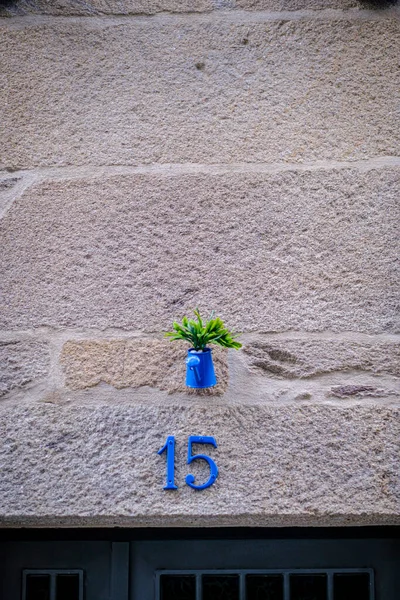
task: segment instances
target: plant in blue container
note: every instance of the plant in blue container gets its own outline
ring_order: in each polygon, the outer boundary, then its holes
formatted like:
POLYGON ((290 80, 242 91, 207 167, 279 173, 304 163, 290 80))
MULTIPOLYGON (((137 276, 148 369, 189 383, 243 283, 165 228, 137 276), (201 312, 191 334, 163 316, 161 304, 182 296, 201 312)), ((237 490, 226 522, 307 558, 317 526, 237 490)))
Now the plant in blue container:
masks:
POLYGON ((212 312, 210 319, 204 323, 198 309, 194 310, 195 319, 188 319, 185 315, 180 325, 177 321, 173 323, 173 331, 168 332, 164 335, 172 340, 184 340, 191 344, 186 361, 187 368, 186 373, 186 386, 193 388, 205 388, 214 386, 217 382, 212 359, 212 350, 206 344, 217 344, 223 347, 238 349, 243 345, 235 340, 236 335, 230 332, 225 326, 222 320, 217 317, 215 319, 212 312))

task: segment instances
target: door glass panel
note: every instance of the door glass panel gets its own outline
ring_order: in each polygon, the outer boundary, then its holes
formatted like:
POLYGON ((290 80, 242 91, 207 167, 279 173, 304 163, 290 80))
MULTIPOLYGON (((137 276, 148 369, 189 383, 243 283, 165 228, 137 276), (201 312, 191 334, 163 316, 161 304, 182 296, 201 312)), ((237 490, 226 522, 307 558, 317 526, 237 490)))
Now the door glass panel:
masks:
POLYGON ((290 600, 327 600, 327 576, 318 574, 313 575, 313 574, 290 575, 290 600))
POLYGON ((283 575, 246 575, 246 600, 283 600, 283 575))
POLYGON ((50 600, 50 575, 38 575, 32 574, 26 576, 26 594, 25 596, 26 600, 50 600))
POLYGON ((196 600, 196 580, 195 576, 179 575, 161 575, 160 580, 160 596, 161 600, 196 600))
POLYGON ((56 600, 79 600, 79 574, 58 574, 56 580, 56 600))
POLYGON ((343 573, 343 574, 334 574, 334 600, 354 600, 355 598, 358 600, 369 600, 370 596, 370 579, 368 573, 343 573))
POLYGON ((202 600, 239 600, 239 575, 204 575, 202 578, 203 593, 202 600))
MULTIPOLYGON (((160 593, 157 600, 245 600, 279 600, 329 600, 354 600, 372 600, 370 573, 366 570, 350 572, 330 571, 332 587, 328 592, 328 572, 280 571, 215 571, 180 572, 181 574, 164 572, 159 574, 159 587, 160 593), (286 577, 288 577, 288 589, 286 590, 286 577), (241 593, 241 580, 244 586, 241 593), (197 583, 202 584, 197 589, 197 583)), ((56 600, 80 600, 77 596, 57 596, 56 600)))

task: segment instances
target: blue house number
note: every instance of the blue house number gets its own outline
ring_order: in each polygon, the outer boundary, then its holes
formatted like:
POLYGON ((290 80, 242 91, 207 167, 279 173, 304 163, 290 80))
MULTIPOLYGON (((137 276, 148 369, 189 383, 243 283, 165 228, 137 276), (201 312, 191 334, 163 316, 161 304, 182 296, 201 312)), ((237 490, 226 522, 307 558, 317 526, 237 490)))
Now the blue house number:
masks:
MULTIPOLYGON (((187 465, 197 460, 201 459, 207 462, 210 468, 210 476, 207 482, 201 485, 196 485, 194 475, 188 474, 185 480, 187 485, 196 490, 203 490, 209 487, 214 483, 218 476, 218 468, 213 459, 207 455, 201 454, 192 454, 192 444, 209 444, 217 448, 217 444, 214 437, 206 436, 188 436, 188 454, 187 465)), ((157 452, 160 455, 165 452, 167 456, 166 483, 163 490, 174 490, 178 489, 175 483, 175 436, 168 436, 165 445, 157 452)))

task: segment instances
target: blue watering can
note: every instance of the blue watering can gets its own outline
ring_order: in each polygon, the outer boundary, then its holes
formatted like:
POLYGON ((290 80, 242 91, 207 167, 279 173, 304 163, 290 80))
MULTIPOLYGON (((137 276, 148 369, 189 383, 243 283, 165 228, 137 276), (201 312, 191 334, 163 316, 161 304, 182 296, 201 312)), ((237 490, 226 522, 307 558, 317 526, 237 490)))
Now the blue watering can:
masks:
POLYGON ((188 349, 188 355, 186 361, 187 368, 186 373, 186 386, 193 388, 206 388, 215 386, 217 382, 214 369, 212 357, 212 350, 209 348, 205 348, 204 351, 197 351, 192 348, 188 349))

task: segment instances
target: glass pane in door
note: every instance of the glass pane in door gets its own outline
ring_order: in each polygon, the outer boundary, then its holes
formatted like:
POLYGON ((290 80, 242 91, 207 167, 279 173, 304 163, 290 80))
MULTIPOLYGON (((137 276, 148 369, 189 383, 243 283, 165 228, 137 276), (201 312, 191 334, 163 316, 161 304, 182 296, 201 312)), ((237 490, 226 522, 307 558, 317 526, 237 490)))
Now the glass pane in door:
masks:
POLYGON ((202 578, 202 587, 203 591, 202 600, 239 600, 239 575, 204 575, 202 578))
POLYGON ((334 600, 369 600, 370 596, 370 579, 368 573, 339 573, 334 575, 333 581, 334 583, 334 600))
POLYGON ((290 575, 290 600, 327 600, 327 576, 323 574, 299 574, 299 575, 290 575))
POLYGON ((284 588, 282 575, 246 575, 246 600, 283 600, 284 588))
POLYGON ((161 575, 160 580, 160 600, 196 600, 196 580, 195 576, 189 575, 161 575))
POLYGON ((31 574, 26 576, 26 589, 25 600, 50 600, 50 575, 42 574, 31 574))
POLYGON ((79 574, 58 574, 56 578, 56 600, 80 600, 79 595, 79 574))

